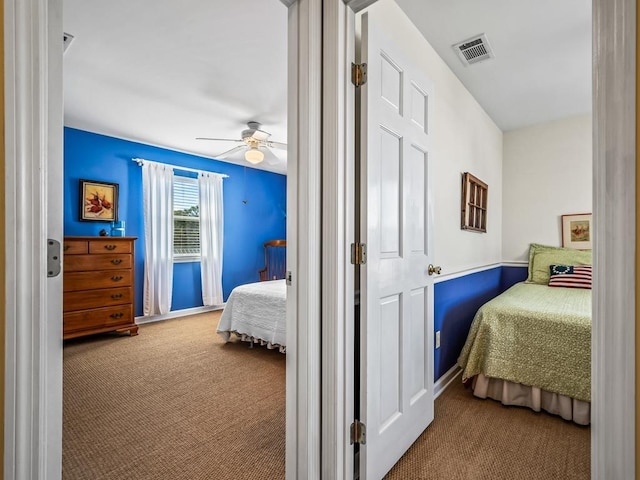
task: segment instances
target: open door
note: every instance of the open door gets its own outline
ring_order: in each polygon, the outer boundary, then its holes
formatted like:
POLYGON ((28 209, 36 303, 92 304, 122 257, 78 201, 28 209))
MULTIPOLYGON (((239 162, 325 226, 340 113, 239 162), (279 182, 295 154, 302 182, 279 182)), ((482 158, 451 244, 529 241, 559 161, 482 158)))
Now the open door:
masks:
POLYGON ((403 52, 420 47, 413 44, 403 44, 401 37, 393 34, 399 29, 416 28, 392 0, 380 0, 356 18, 361 23, 360 62, 367 64, 366 83, 359 88, 360 102, 361 242, 366 244, 367 257, 361 269, 360 416, 366 427, 366 439, 360 447, 360 479, 381 479, 433 420, 433 279, 432 216, 430 210, 430 180, 431 144, 429 130, 432 85, 420 67, 410 64, 403 52))

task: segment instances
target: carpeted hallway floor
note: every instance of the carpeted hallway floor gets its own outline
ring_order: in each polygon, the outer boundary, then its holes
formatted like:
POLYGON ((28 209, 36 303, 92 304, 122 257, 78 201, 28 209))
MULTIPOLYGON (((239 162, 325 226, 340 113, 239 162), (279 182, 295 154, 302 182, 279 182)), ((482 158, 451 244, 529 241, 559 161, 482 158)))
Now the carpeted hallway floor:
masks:
MULTIPOLYGON (((86 479, 178 480, 183 479, 283 479, 285 447, 285 355, 262 348, 248 349, 246 343, 236 342, 225 345, 215 333, 219 311, 141 326, 138 337, 95 336, 66 342, 64 350, 64 398, 63 479, 86 479)), ((456 381, 435 403, 435 420, 385 478, 392 479, 583 479, 589 479, 589 430, 546 414, 476 399, 456 381)))

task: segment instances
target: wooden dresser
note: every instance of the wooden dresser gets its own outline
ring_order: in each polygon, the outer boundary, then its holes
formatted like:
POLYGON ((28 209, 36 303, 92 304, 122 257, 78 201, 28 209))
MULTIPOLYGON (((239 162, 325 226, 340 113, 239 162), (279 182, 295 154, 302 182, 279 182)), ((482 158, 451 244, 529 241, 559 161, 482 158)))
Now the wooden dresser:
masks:
POLYGON ((132 336, 138 334, 138 327, 135 323, 134 312, 134 241, 136 237, 92 237, 71 236, 64 238, 63 255, 64 253, 63 338, 66 339, 104 332, 113 331, 123 332, 128 331, 132 336))

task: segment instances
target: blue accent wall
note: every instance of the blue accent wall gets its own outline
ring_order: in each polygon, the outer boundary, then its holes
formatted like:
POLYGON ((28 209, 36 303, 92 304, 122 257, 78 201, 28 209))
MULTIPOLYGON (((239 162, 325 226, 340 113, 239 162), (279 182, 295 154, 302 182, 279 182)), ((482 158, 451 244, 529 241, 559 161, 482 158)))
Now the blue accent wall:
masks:
POLYGON ((528 266, 502 266, 501 288, 501 292, 506 290, 516 283, 526 281, 528 274, 528 266))
MULTIPOLYGON (((126 221, 126 235, 139 237, 135 243, 136 255, 135 263, 136 315, 142 315, 144 256, 144 233, 142 197, 142 170, 131 158, 141 158, 179 166, 228 174, 223 185, 224 223, 223 290, 225 300, 236 285, 259 281, 258 270, 264 267, 263 242, 273 239, 286 239, 286 176, 165 149, 66 127, 64 133, 64 235, 97 235, 102 228, 109 230, 109 223, 79 221, 80 213, 79 178, 119 183, 119 219, 126 221)), ((200 266, 198 262, 174 263, 174 282, 172 310, 202 306, 201 291, 200 266)))
POLYGON ((518 282, 526 280, 527 274, 527 267, 497 267, 491 269, 436 283, 434 287, 434 331, 440 331, 440 348, 435 350, 434 369, 434 379, 438 379, 454 366, 466 340, 467 335, 476 312, 481 306, 518 282))

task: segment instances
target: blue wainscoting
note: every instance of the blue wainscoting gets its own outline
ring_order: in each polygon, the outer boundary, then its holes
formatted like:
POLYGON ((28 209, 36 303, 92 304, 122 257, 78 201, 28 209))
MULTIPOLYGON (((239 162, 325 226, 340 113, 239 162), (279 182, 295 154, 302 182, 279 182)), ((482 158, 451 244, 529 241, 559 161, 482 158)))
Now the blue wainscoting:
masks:
POLYGON ((482 305, 498 295, 517 282, 524 281, 527 276, 527 267, 503 267, 499 266, 487 270, 436 283, 434 289, 434 331, 440 331, 440 348, 435 350, 434 369, 434 379, 438 379, 454 366, 465 342, 470 326, 477 311, 482 305))
MULTIPOLYGON (((139 237, 135 243, 136 255, 135 265, 136 273, 136 315, 142 315, 144 256, 144 228, 142 212, 142 169, 131 158, 141 158, 174 165, 229 174, 223 186, 224 218, 223 291, 225 300, 235 286, 259 280, 258 272, 264 265, 263 242, 273 239, 284 239, 286 234, 286 176, 236 165, 71 128, 64 128, 64 235, 97 235, 102 228, 108 229, 108 223, 79 221, 80 207, 79 178, 119 183, 119 218, 126 221, 126 235, 139 237)), ((172 311, 202 306, 200 271, 200 263, 175 263, 172 311)))
POLYGON ((506 290, 512 286, 516 283, 520 282, 525 281, 528 275, 528 266, 502 266, 501 288, 501 292, 506 290))

